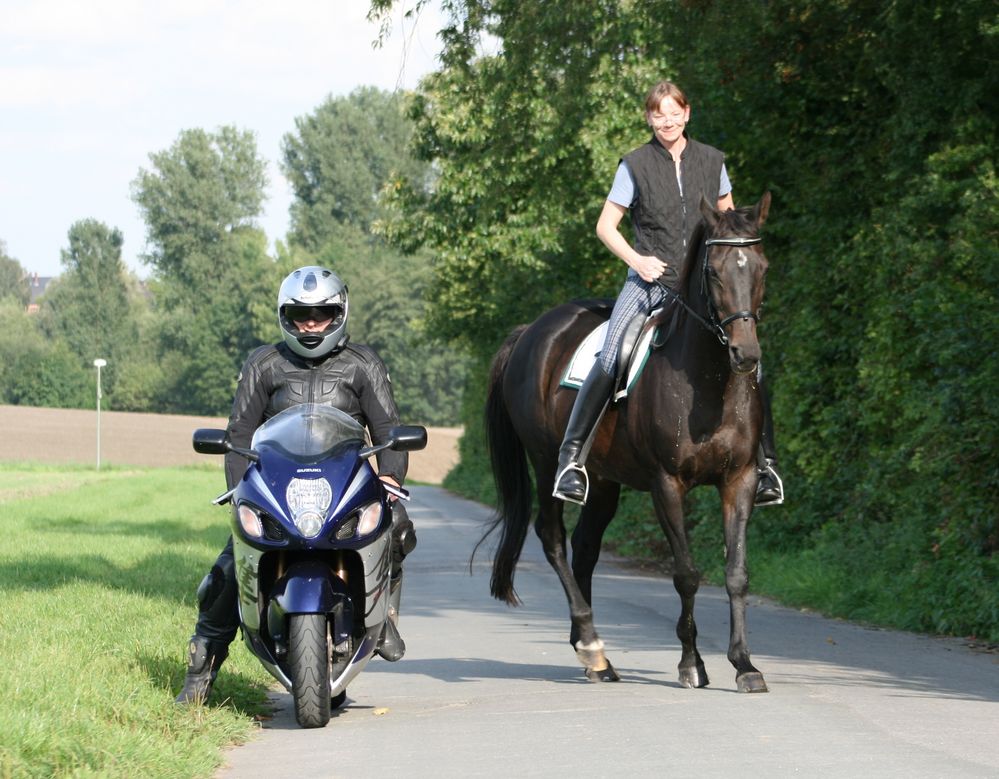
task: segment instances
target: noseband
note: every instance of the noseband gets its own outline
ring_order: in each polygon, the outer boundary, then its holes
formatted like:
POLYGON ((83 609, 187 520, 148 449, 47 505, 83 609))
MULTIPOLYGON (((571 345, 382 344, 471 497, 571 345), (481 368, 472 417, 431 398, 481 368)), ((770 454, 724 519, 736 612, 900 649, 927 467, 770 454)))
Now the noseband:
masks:
MULTIPOLYGON (((728 347, 729 339, 724 329, 727 325, 738 319, 751 319, 758 323, 758 317, 753 311, 745 310, 736 312, 719 321, 717 311, 708 290, 707 271, 707 251, 705 251, 702 267, 701 289, 707 300, 710 318, 706 319, 695 312, 683 299, 679 294, 661 282, 657 282, 666 293, 682 306, 704 327, 717 336, 722 345, 728 347)), ((748 246, 762 243, 761 237, 720 237, 706 239, 704 243, 706 248, 715 245, 728 246, 748 246)))

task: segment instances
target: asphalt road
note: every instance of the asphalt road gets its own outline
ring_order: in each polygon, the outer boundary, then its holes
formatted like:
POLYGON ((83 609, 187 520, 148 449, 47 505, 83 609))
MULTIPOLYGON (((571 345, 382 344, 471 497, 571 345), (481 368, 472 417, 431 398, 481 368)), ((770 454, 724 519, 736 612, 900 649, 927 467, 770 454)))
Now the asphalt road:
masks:
POLYGON ((407 657, 393 665, 376 658, 348 690, 348 702, 323 730, 300 730, 295 724, 290 697, 282 690, 274 694, 276 713, 252 742, 231 750, 218 777, 546 777, 621 776, 998 777, 999 768, 999 655, 974 651, 959 641, 872 629, 791 610, 754 597, 749 608, 750 649, 771 690, 768 694, 739 695, 727 658, 728 610, 725 590, 703 586, 696 602, 700 646, 712 685, 699 691, 681 688, 676 680, 679 646, 673 630, 680 606, 670 579, 638 573, 601 561, 593 584, 596 620, 610 659, 623 678, 616 684, 586 682, 568 643, 568 615, 563 592, 531 534, 517 573, 516 586, 526 605, 513 610, 488 597, 488 556, 479 557, 472 576, 467 561, 489 511, 435 487, 416 487, 409 510, 419 532, 419 547, 407 561, 401 628, 408 645, 407 657))

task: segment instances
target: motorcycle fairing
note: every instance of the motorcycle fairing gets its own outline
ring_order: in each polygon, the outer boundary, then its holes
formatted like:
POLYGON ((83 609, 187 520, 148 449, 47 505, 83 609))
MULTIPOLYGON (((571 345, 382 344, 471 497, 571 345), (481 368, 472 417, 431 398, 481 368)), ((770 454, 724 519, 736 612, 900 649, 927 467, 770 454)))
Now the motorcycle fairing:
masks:
POLYGON ((274 584, 267 610, 267 624, 270 635, 277 644, 286 642, 287 615, 297 613, 328 614, 333 641, 336 645, 347 639, 352 632, 353 622, 353 607, 346 584, 325 565, 317 561, 300 561, 291 565, 286 573, 274 584))

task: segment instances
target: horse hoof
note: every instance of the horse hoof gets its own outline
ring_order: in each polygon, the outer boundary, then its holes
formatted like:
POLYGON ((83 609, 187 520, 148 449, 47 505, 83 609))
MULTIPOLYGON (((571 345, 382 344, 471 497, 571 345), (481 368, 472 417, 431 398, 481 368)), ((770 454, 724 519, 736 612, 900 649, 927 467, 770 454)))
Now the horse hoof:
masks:
POLYGON ((600 683, 603 682, 616 682, 621 680, 613 667, 608 661, 606 667, 601 670, 596 670, 589 667, 585 669, 585 676, 592 682, 600 683))
POLYGON ((692 689, 705 687, 709 685, 709 680, 703 664, 699 664, 692 668, 681 668, 679 672, 679 679, 681 686, 692 689))
POLYGON ((759 672, 748 672, 737 676, 737 684, 738 692, 743 693, 763 693, 768 692, 768 688, 765 682, 763 675, 759 672))

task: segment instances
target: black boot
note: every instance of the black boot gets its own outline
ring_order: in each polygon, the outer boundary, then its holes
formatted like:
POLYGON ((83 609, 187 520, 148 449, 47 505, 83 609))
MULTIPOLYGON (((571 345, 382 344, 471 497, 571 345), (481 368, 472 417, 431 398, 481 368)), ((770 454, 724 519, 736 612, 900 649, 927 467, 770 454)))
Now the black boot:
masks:
POLYGON ((383 625, 383 630, 375 651, 382 658, 390 662, 396 662, 404 656, 406 648, 405 643, 400 634, 397 627, 401 597, 402 583, 402 571, 398 575, 393 577, 390 584, 388 615, 383 625))
POLYGON ((188 651, 188 665, 183 687, 174 701, 179 704, 203 704, 208 698, 220 667, 228 655, 228 644, 211 640, 195 634, 190 641, 188 651))
POLYGON ((572 409, 563 441, 560 448, 553 497, 583 505, 588 492, 588 479, 584 466, 590 435, 595 429, 608 403, 614 384, 614 376, 607 375, 597 360, 579 390, 572 409))
POLYGON ((392 547, 392 563, 388 617, 385 622, 376 651, 378 655, 390 662, 395 662, 405 655, 405 643, 398 630, 398 624, 403 576, 402 564, 405 557, 415 549, 417 542, 414 525, 409 518, 404 506, 397 502, 393 504, 392 547))
POLYGON ((762 368, 759 368, 758 380, 763 404, 763 416, 760 443, 758 451, 757 465, 760 474, 757 489, 755 501, 756 506, 778 505, 784 502, 783 482, 778 470, 776 449, 774 439, 774 428, 768 393, 763 381, 762 368))

